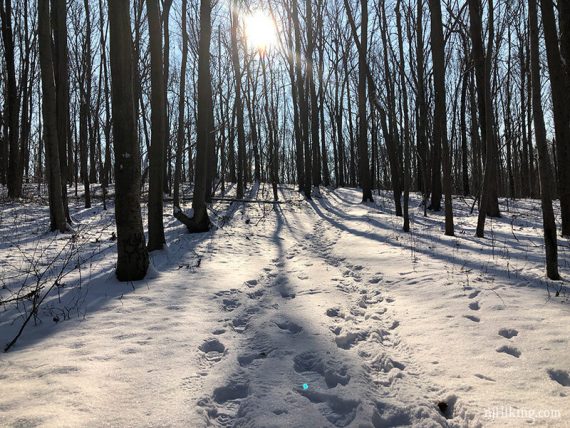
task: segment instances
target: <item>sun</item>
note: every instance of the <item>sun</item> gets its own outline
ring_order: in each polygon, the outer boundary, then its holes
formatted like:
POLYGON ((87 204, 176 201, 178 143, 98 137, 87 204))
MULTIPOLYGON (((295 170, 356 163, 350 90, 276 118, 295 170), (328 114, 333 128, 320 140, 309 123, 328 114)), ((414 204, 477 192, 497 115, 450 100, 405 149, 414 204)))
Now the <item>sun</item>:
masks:
POLYGON ((250 14, 245 17, 245 34, 247 43, 250 48, 259 51, 260 53, 264 53, 277 44, 277 30, 275 21, 264 11, 259 10, 250 14))

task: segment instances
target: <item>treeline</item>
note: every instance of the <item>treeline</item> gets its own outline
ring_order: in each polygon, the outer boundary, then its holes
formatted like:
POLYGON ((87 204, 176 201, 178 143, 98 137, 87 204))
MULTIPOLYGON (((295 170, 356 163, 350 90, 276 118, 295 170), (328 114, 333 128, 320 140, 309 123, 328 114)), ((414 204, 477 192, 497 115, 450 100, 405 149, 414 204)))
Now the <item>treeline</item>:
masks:
POLYGON ((548 277, 557 279, 557 232, 551 200, 561 199, 561 233, 570 237, 570 111, 565 99, 570 83, 570 4, 548 0, 398 0, 371 2, 364 0, 244 0, 240 1, 134 0, 0 0, 2 77, 0 84, 0 180, 11 198, 21 197, 24 183, 48 182, 52 230, 65 231, 71 224, 66 189, 84 189, 85 206, 91 205, 91 184, 100 183, 105 203, 108 186, 115 184, 120 279, 129 280, 145 277, 149 252, 164 246, 163 208, 164 194, 173 195, 176 217, 195 233, 209 229, 207 206, 215 190, 235 182, 238 200, 243 198, 247 182, 262 181, 272 183, 276 200, 278 183, 296 183, 307 199, 318 186, 360 186, 364 202, 373 200, 373 189, 392 189, 397 216, 403 216, 403 229, 409 230, 408 198, 411 191, 423 193, 425 211, 445 209, 445 234, 454 235, 451 194, 473 195, 479 202, 478 237, 484 237, 486 216, 500 217, 498 198, 542 197, 548 277), (250 16, 265 16, 276 24, 276 42, 262 48, 248 41, 250 16), (179 207, 182 182, 193 182, 193 215, 189 218, 179 207), (148 245, 140 214, 141 189, 148 183, 148 245))

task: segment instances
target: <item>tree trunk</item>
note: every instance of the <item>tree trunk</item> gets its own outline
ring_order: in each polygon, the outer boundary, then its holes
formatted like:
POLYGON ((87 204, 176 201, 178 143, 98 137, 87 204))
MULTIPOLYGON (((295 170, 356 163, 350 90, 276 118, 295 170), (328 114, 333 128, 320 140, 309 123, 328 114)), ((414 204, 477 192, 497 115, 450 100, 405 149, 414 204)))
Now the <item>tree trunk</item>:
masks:
POLYGON ((119 281, 137 281, 145 277, 149 264, 149 258, 145 242, 140 206, 140 186, 141 178, 139 144, 137 134, 135 111, 134 84, 133 86, 134 72, 130 26, 129 1, 121 0, 108 0, 110 33, 110 56, 112 84, 113 132, 114 139, 116 190, 115 195, 115 214, 117 229, 117 252, 118 256, 116 274, 119 281))
POLYGON ((7 108, 7 115, 8 163, 7 177, 8 195, 11 198, 20 198, 22 190, 22 179, 19 173, 19 160, 20 154, 19 141, 19 111, 20 105, 16 80, 16 73, 14 53, 15 48, 12 27, 12 0, 1 0, 0 8, 0 12, 2 23, 2 33, 7 80, 6 84, 7 108))
POLYGON ((481 23, 481 7, 480 0, 469 0, 471 31, 479 100, 480 119, 482 135, 485 142, 485 169, 480 199, 480 205, 476 236, 484 238, 485 221, 488 214, 495 217, 500 216, 496 195, 497 179, 497 146, 495 141, 494 128, 493 106, 491 92, 492 47, 494 42, 494 20, 493 1, 489 0, 489 27, 488 44, 486 56, 483 50, 481 23))
POLYGON ((213 131, 213 117, 212 90, 210 68, 210 49, 212 25, 211 20, 211 0, 201 0, 200 9, 200 28, 198 62, 198 80, 197 85, 198 91, 197 146, 195 176, 195 185, 193 197, 193 217, 189 218, 180 211, 175 211, 175 217, 187 226, 190 233, 199 233, 208 231, 210 227, 210 222, 207 211, 206 197, 208 191, 207 187, 208 167, 208 147, 213 131))
POLYGON ((71 149, 70 133, 69 80, 69 65, 67 39, 68 35, 67 30, 67 7, 66 0, 51 0, 52 7, 51 14, 52 30, 54 34, 54 69, 56 89, 58 141, 59 147, 59 157, 62 189, 63 203, 67 221, 71 224, 71 219, 69 213, 67 193, 67 184, 71 182, 71 175, 69 172, 68 159, 73 159, 69 154, 71 149))
POLYGON ((50 211, 50 227, 52 231, 58 230, 63 233, 67 228, 63 202, 59 155, 59 150, 56 117, 56 91, 54 79, 54 72, 52 50, 52 42, 50 28, 50 16, 49 5, 48 1, 38 0, 38 21, 40 65, 42 86, 42 111, 44 126, 44 141, 46 150, 48 173, 48 188, 50 211))
POLYGON ((451 169, 447 135, 446 106, 445 71, 445 59, 441 5, 440 0, 430 0, 431 22, 431 34, 433 65, 434 73, 435 97, 434 130, 433 136, 434 140, 434 146, 440 146, 442 150, 443 179, 443 183, 445 198, 445 234, 448 236, 454 236, 454 228, 452 202, 452 188, 451 169))
POLYGON ((545 243, 547 274, 548 278, 555 280, 561 279, 558 272, 557 237, 556 226, 552 204, 551 189, 551 176, 552 172, 546 139, 546 132, 543 113, 540 77, 539 29, 538 28, 537 9, 536 0, 529 0, 529 18, 531 53, 531 69, 533 112, 534 114, 535 134, 539 157, 539 173, 540 177, 544 235, 545 243))
POLYGON ((174 179, 173 204, 175 209, 180 207, 180 188, 182 172, 182 159, 184 147, 185 113, 186 70, 187 66, 188 50, 187 16, 187 0, 182 0, 181 24, 182 40, 182 59, 180 75, 180 85, 178 111, 178 121, 175 168, 174 179))
POLYGON ((148 247, 149 251, 161 250, 165 243, 163 220, 164 163, 165 127, 165 104, 162 33, 158 0, 147 0, 147 11, 149 30, 151 66, 151 143, 149 157, 149 191, 148 214, 148 232, 149 236, 148 247))
MULTIPOLYGON (((556 140, 556 152, 558 163, 561 167, 557 168, 558 176, 558 188, 560 196, 562 227, 562 234, 570 237, 570 168, 570 129, 569 125, 570 115, 570 110, 567 105, 567 95, 570 88, 569 75, 564 72, 561 55, 552 0, 541 0, 542 19, 543 23, 549 72, 552 91, 552 99, 556 140)), ((569 36, 563 32, 566 43, 569 36)), ((560 0, 559 4, 568 3, 560 0)), ((568 71, 568 63, 565 67, 568 71)), ((561 13, 561 24, 563 22, 561 13)))
POLYGON ((363 193, 362 203, 373 202, 372 192, 370 180, 368 145, 367 96, 367 67, 368 31, 368 0, 361 0, 361 47, 359 51, 359 76, 358 91, 359 135, 358 152, 359 174, 360 183, 363 193))
MULTIPOLYGON (((235 98, 237 122, 238 150, 237 175, 237 198, 240 199, 244 197, 245 187, 245 155, 246 157, 245 142, 244 117, 242 95, 242 73, 238 49, 237 33, 239 24, 239 16, 236 9, 232 8, 231 15, 231 55, 236 87, 235 90, 235 98)), ((204 3, 208 0, 202 0, 202 8, 204 8, 204 3)), ((208 72, 208 80, 209 78, 209 70, 208 72)))

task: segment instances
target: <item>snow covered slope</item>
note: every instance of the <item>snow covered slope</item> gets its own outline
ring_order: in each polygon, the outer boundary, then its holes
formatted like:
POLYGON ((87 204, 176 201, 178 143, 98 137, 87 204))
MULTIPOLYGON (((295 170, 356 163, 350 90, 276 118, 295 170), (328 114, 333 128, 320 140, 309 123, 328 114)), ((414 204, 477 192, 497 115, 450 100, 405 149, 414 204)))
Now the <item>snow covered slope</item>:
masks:
MULTIPOLYGON (((413 211, 413 234, 404 234, 384 195, 378 196, 375 206, 359 205, 360 195, 356 190, 325 191, 310 204, 289 188, 281 190, 282 199, 290 202, 275 207, 252 205, 225 214, 224 227, 204 235, 190 237, 174 219, 167 220, 169 249, 153 254, 153 272, 147 280, 136 284, 118 284, 111 275, 114 257, 107 238, 95 242, 95 236, 109 236, 111 214, 95 210, 81 213, 80 237, 94 246, 107 242, 83 268, 82 289, 77 288, 77 268, 68 275, 60 304, 56 296, 40 314, 41 323, 27 328, 13 350, 0 356, 0 426, 233 426, 256 427, 523 426, 527 424, 568 427, 570 382, 569 334, 570 316, 567 287, 544 280, 539 202, 517 202, 500 220, 494 220, 487 240, 473 238, 476 219, 462 200, 455 201, 457 238, 443 237, 443 219, 438 213, 424 219, 420 209, 413 211), (52 320, 66 304, 76 309, 55 324, 52 320)), ((10 285, 8 273, 27 264, 6 239, 26 253, 37 247, 53 253, 64 244, 50 235, 14 234, 9 215, 2 215, 1 277, 10 285)), ((22 320, 9 304, 0 315, 0 339, 3 345, 13 337, 22 320)), ((561 274, 569 275, 570 250, 568 240, 560 240, 561 274)), ((25 230, 42 227, 41 209, 37 207, 25 230)), ((77 254, 84 261, 95 251, 92 247, 77 254)), ((216 206, 221 216, 228 206, 216 206)))

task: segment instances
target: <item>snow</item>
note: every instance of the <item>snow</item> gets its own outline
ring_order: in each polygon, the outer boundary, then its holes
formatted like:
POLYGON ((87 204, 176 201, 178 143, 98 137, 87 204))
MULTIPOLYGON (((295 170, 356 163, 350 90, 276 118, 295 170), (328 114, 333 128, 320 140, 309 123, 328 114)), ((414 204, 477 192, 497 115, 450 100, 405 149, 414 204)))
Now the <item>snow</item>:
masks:
MULTIPOLYGON (((457 237, 444 237, 442 213, 424 218, 416 194, 412 201, 412 234, 401 233, 401 219, 394 217, 388 193, 375 196, 376 204, 360 205, 361 194, 355 189, 323 190, 313 202, 304 201, 292 188, 281 188, 282 205, 254 204, 237 207, 218 202, 211 213, 217 228, 209 233, 191 236, 170 214, 165 216, 168 248, 152 254, 152 270, 145 281, 122 285, 114 279, 113 211, 104 212, 99 205, 89 210, 80 209, 81 201, 73 201, 75 237, 45 233, 48 213, 41 201, 22 203, 3 202, 0 224, 0 298, 5 299, 20 285, 31 259, 37 260, 38 272, 66 245, 75 249, 65 282, 44 304, 36 324, 32 321, 12 350, 0 356, 0 426, 234 426, 261 427, 512 426, 568 426, 570 382, 569 334, 570 310, 566 283, 548 281, 545 276, 539 201, 502 201, 504 218, 490 220, 487 239, 474 238, 477 213, 468 213, 472 201, 454 200, 457 237)), ((9 343, 21 325, 26 310, 7 304, 0 313, 0 343, 9 343)), ((567 239, 559 239, 561 275, 569 276, 570 247, 567 239)), ((249 196, 269 200, 270 186, 256 185, 249 196)), ((52 278, 66 262, 67 249, 46 275, 52 278)))

